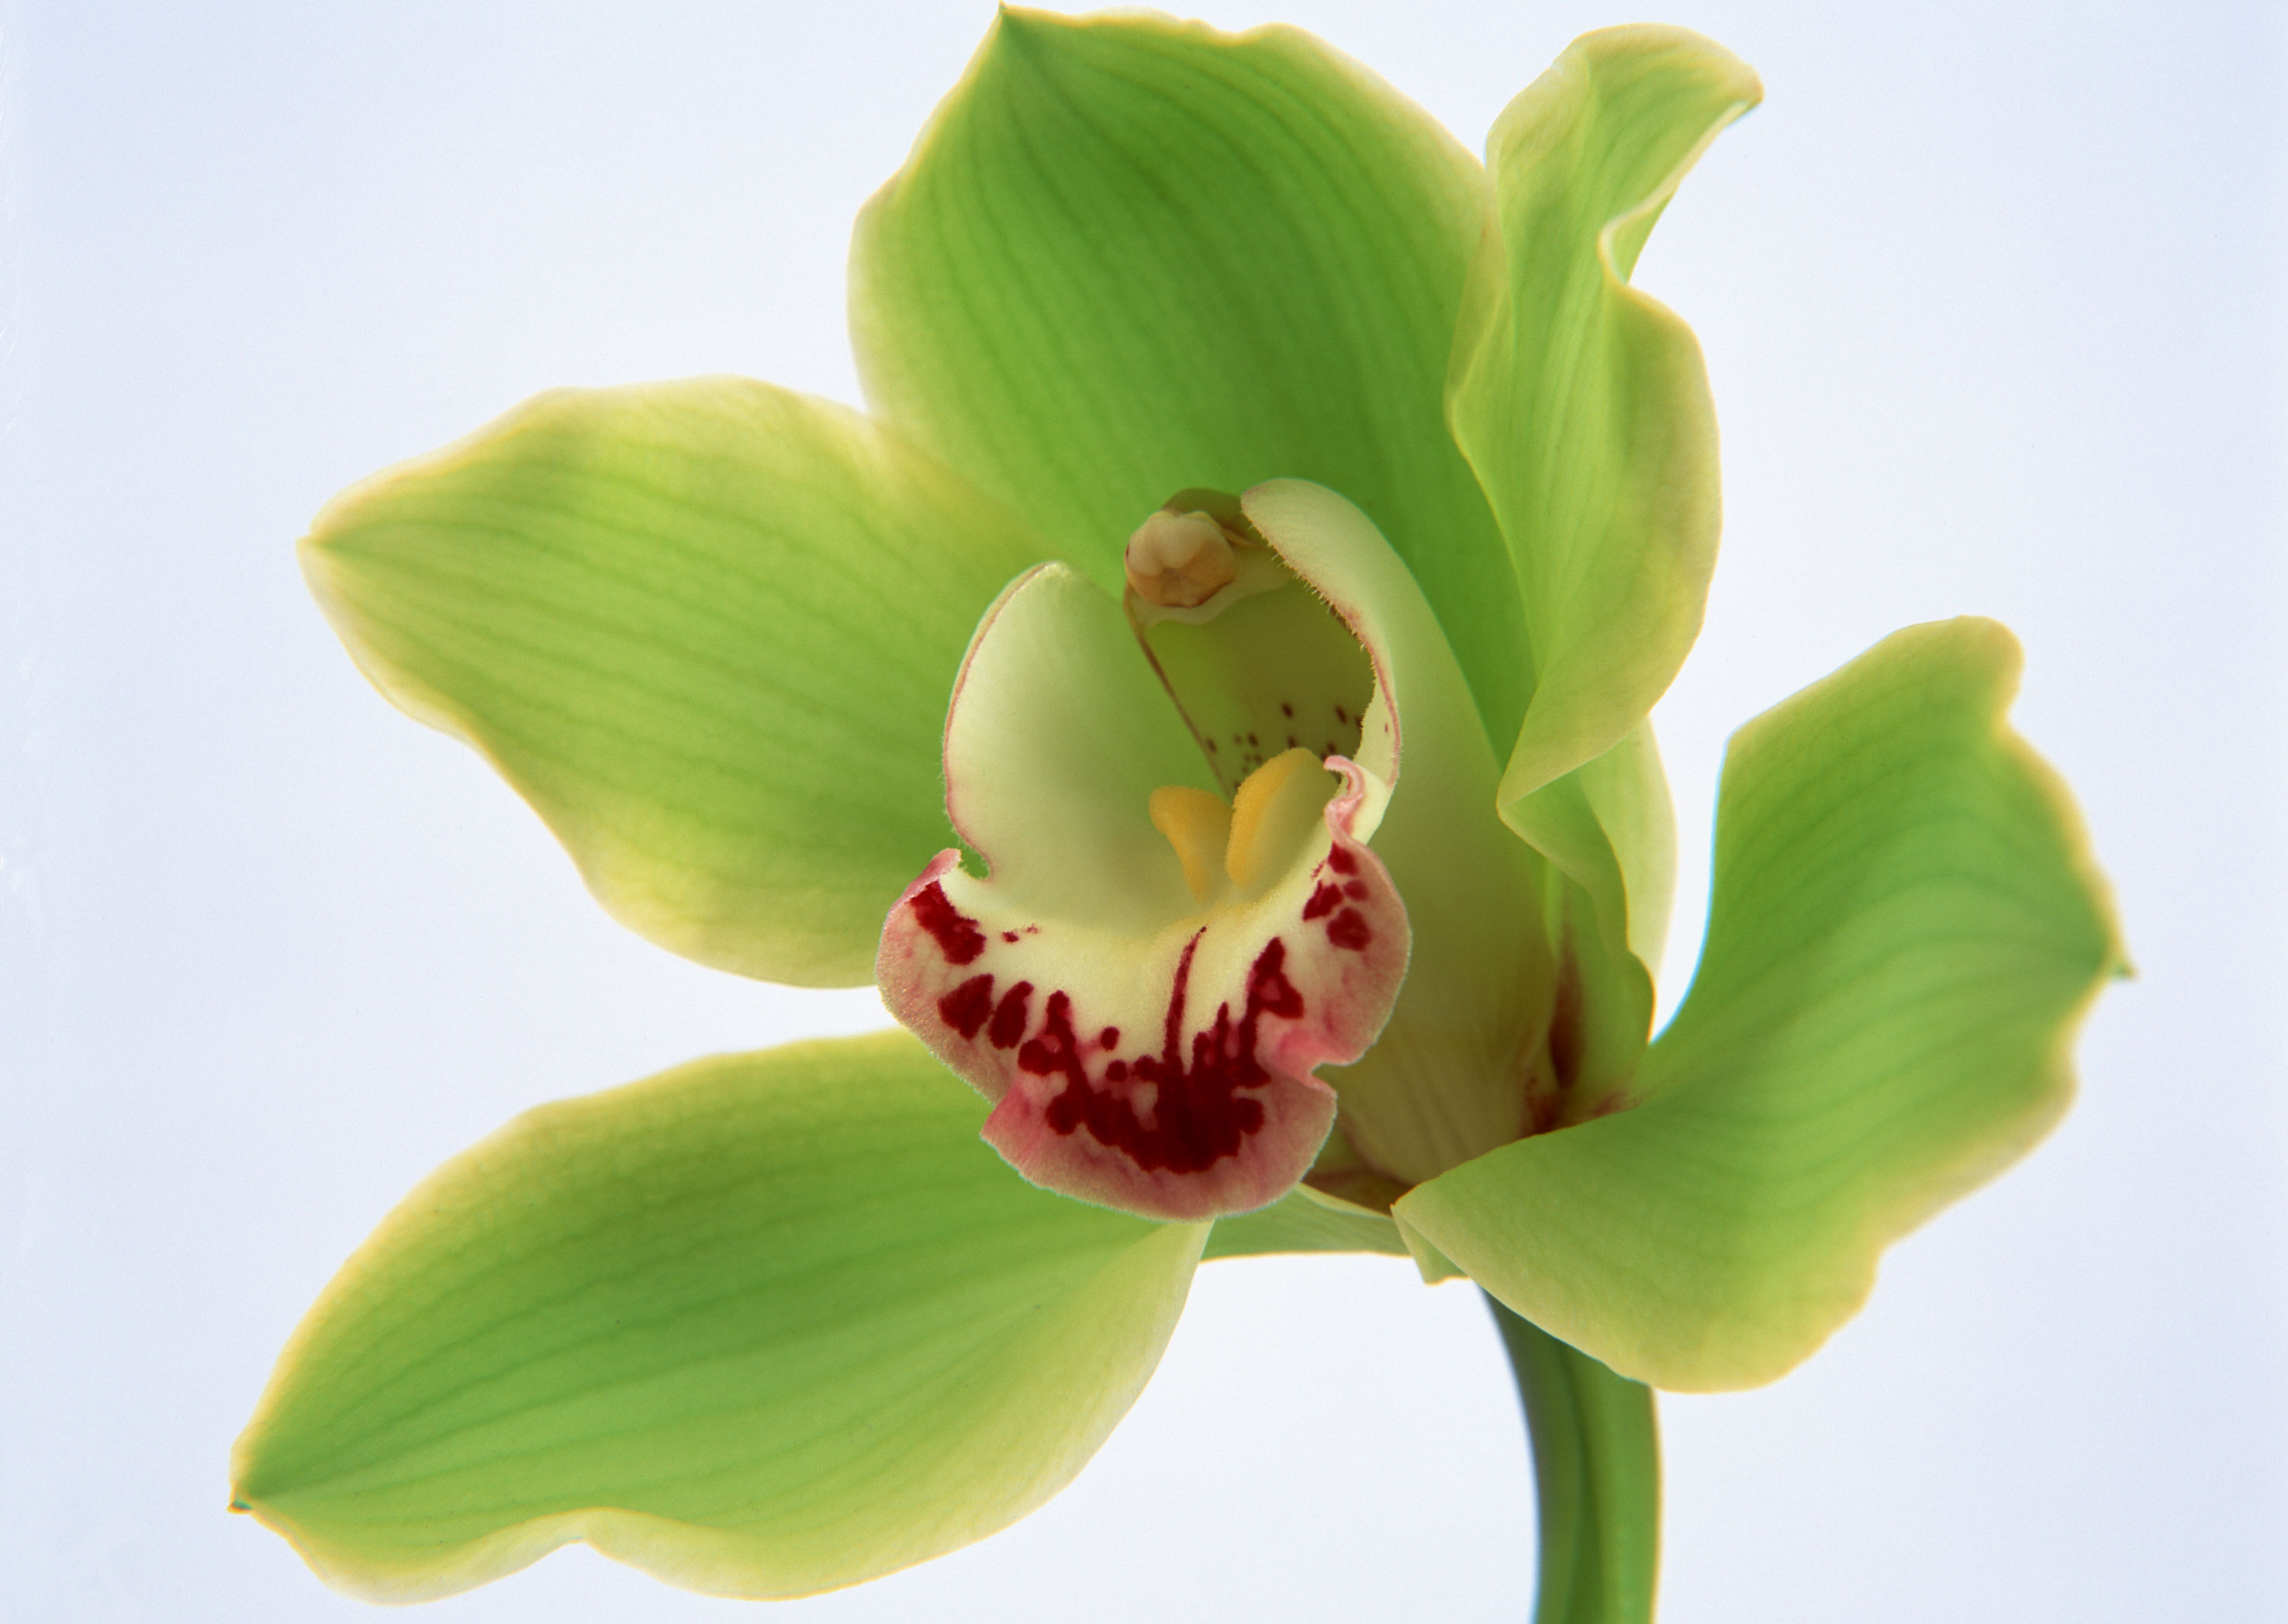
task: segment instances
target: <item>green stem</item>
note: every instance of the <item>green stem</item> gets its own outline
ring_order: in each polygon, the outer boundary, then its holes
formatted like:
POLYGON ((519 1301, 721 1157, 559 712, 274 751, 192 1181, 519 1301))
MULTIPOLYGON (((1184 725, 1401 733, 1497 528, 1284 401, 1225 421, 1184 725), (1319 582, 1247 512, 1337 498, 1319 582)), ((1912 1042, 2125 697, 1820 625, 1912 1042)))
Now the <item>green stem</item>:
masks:
POLYGON ((1488 1295, 1487 1302, 1509 1356, 1524 1407, 1533 1452, 1539 1511, 1539 1580, 1534 1624, 1647 1624, 1652 1618, 1657 1573, 1659 1524, 1658 1442, 1651 1390, 1543 1332, 1488 1295))

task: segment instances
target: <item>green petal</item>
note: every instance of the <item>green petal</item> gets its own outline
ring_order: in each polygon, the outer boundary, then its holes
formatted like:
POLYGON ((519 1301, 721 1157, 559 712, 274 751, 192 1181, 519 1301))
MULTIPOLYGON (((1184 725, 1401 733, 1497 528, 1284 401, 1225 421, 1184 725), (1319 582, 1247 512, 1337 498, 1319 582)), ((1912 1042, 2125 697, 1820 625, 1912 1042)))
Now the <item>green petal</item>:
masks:
POLYGON ((322 512, 302 550, 311 585, 360 666, 394 703, 486 754, 564 841, 598 899, 624 923, 701 963, 785 983, 850 986, 868 980, 883 915, 948 835, 939 776, 939 734, 956 670, 980 614, 1010 577, 1043 555, 1022 522, 854 412, 756 383, 713 380, 541 396, 464 442, 354 487, 322 512))
POLYGON ((2071 1097, 2070 1044, 2082 1012, 2122 962, 2109 899, 2063 786, 2003 720, 2020 665, 2016 642, 1998 624, 1969 619, 1911 628, 1741 730, 1724 766, 1708 938, 1690 997, 1648 1056, 1634 1109, 1506 1146, 1408 1194, 1397 1209, 1512 1309, 1626 1375, 1675 1390, 1737 1389, 1773 1379, 1811 1353, 1866 1297, 1881 1248, 2021 1155, 2056 1121, 2071 1097))
MULTIPOLYGON (((1648 741, 1642 751, 1626 743, 1504 812, 1506 820, 1566 882, 1552 889, 1550 936, 1561 945, 1558 1039, 1553 1044, 1569 1058, 1561 1069, 1569 1095, 1567 1121, 1602 1107, 1643 1053, 1654 1007, 1652 963, 1631 948, 1630 921, 1648 910, 1632 895, 1617 839, 1623 828, 1658 830, 1665 820, 1647 813, 1633 791, 1655 788, 1665 802, 1665 779, 1630 772, 1648 756, 1648 741), (1592 796, 1593 785, 1606 792, 1604 805, 1592 796), (1618 816, 1623 822, 1609 828, 1607 816, 1618 816), (1617 770, 1608 770, 1608 757, 1618 757, 1617 770)), ((1644 860, 1672 874, 1672 836, 1669 850, 1644 860)))
POLYGON ((1409 1248, 1388 1216, 1329 1196, 1305 1185, 1258 1212, 1217 1221, 1205 1246, 1204 1259, 1283 1254, 1370 1252, 1405 1257, 1409 1248))
POLYGON ((1465 276, 1486 206, 1483 171, 1434 121, 1362 68, 1296 30, 1276 27, 1229 36, 1199 25, 1140 16, 1080 19, 1007 10, 901 171, 861 215, 853 248, 851 308, 861 372, 875 409, 1031 519, 1067 557, 1117 594, 1124 543, 1147 514, 1188 487, 1241 491, 1272 477, 1304 477, 1340 491, 1367 511, 1415 573, 1452 639, 1491 734, 1505 749, 1522 713, 1525 675, 1517 590, 1483 496, 1444 428, 1441 392, 1465 276))
MULTIPOLYGON (((1617 917, 1606 929, 1649 970, 1656 970, 1662 960, 1672 907, 1676 857, 1676 836, 1672 802, 1648 718, 1639 724, 1615 746, 1573 773, 1588 809, 1611 854, 1613 877, 1618 881, 1617 917)), ((1609 884, 1601 862, 1590 869, 1588 883, 1609 884)), ((1614 908, 1617 900, 1609 895, 1606 908, 1614 908)))
POLYGON ((1648 721, 1640 723, 1613 748, 1526 799, 1504 807, 1505 819, 1567 879, 1551 934, 1562 944, 1569 1055, 1569 1122, 1601 1111, 1637 1066, 1650 1030, 1655 985, 1672 900, 1675 844, 1672 806, 1648 721))
POLYGON ((1633 26, 1586 35, 1508 107, 1488 141, 1498 228, 1486 233, 1472 267, 1454 347, 1447 403, 1453 429, 1498 516, 1515 566, 1536 665, 1532 698, 1501 786, 1506 805, 1606 751, 1635 727, 1672 678, 1699 628, 1720 521, 1715 423, 1696 340, 1677 316, 1626 284, 1642 242, 1678 184, 1715 134, 1761 97, 1753 72, 1715 44, 1678 28, 1633 26))
POLYGON ((536 1110, 446 1165, 414 1192, 349 1262, 298 1329, 234 1456, 234 1503, 288 1536, 330 1584, 371 1600, 411 1601, 472 1588, 576 1539, 672 1582, 715 1594, 780 1598, 847 1585, 956 1549, 1021 1517, 1066 1485, 1126 1411, 1158 1360, 1182 1304, 1206 1225, 1159 1226, 1086 1208, 1026 1186, 975 1137, 982 1105, 901 1033, 705 1060, 636 1085, 536 1110))
POLYGON ((1347 624, 1372 657, 1383 698, 1358 751, 1362 766, 1394 777, 1389 804, 1372 842, 1403 899, 1414 940, 1405 985, 1381 1038, 1361 1062, 1329 1073, 1341 1097, 1341 1121, 1352 1146, 1379 1171, 1404 1185, 1420 1182, 1516 1137, 1532 1118, 1543 1081, 1555 977, 1542 915, 1546 869, 1494 816, 1495 758, 1474 719, 1453 654, 1415 581, 1362 512, 1335 493, 1303 481, 1281 479, 1251 489, 1243 499, 1248 518, 1347 624))

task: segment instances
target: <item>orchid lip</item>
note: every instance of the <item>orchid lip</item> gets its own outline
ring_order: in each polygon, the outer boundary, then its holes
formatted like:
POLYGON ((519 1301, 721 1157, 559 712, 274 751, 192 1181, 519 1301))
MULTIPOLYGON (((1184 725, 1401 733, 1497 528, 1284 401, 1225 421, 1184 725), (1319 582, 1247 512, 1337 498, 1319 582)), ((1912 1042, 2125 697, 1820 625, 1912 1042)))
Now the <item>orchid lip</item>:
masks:
MULTIPOLYGON (((1267 545, 1241 537, 1224 587, 1143 626, 1136 607, 1164 608, 1131 586, 1124 609, 1067 568, 1045 565, 1015 582, 980 626, 948 713, 948 812, 989 874, 974 875, 948 850, 910 886, 885 923, 877 976, 890 1010, 995 1105, 983 1134, 1028 1178, 1079 1198, 1163 1219, 1199 1219, 1253 1209, 1282 1196, 1305 1175, 1335 1121, 1337 1097, 1315 1069, 1355 1062, 1378 1034, 1404 975, 1411 937, 1394 882, 1368 846, 1390 786, 1339 747, 1359 741, 1373 699, 1372 665, 1358 644, 1267 545), (1283 701, 1229 691, 1259 639, 1306 684, 1283 701), (1298 699, 1339 717, 1335 737, 1285 745, 1262 729, 1298 699)), ((1195 542, 1215 557, 1196 527, 1143 562, 1180 572, 1195 542)))
POLYGON ((1315 860, 1287 868, 1264 899, 1221 903, 1172 920, 1146 938, 1113 943, 1069 923, 990 915, 992 885, 962 871, 957 850, 940 853, 893 911, 882 941, 881 985, 891 1009, 951 1067, 997 1102, 983 1134, 1023 1173, 1065 1192, 1166 1219, 1195 1219, 1252 1209, 1281 1196, 1307 1170, 1333 1121, 1336 1097, 1314 1068, 1354 1060, 1372 1041, 1387 1002, 1375 993, 1402 975, 1408 942, 1402 907, 1378 860, 1349 834, 1368 796, 1361 770, 1342 760, 1330 764, 1344 781, 1319 814, 1315 860), (1076 961, 1097 971, 1092 982, 1059 976, 1076 961), (1108 947, 1125 962, 1107 967, 1108 947))

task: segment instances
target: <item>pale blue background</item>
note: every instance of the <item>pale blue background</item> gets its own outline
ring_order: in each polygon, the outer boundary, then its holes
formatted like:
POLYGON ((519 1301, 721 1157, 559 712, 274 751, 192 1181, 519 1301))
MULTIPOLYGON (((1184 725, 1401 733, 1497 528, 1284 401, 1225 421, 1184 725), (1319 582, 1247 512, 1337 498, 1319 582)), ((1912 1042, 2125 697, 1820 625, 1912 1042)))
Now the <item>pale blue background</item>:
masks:
MULTIPOLYGON (((341 1257, 421 1172, 525 1105, 715 1050, 878 1021, 871 995, 791 996, 686 965, 610 926, 533 820, 471 755, 393 714, 356 677, 299 588, 288 543, 341 484, 462 432, 541 386, 735 370, 854 399, 840 314, 846 228, 982 34, 986 4, 154 4, 0 1, 0 1616, 28 1620, 327 1620, 370 1616, 322 1590, 274 1535, 224 1513, 224 1458, 287 1331, 341 1257)), ((1696 937, 1713 775, 1726 731, 1905 622, 1974 609, 2009 620, 2031 656, 2020 722, 2076 784, 2118 890, 2142 979, 2109 994, 2085 1034, 2084 1104, 2031 1161, 1894 1252, 1872 1307, 1798 1375, 1756 1395, 1668 1401, 1669 1620, 2248 1620, 2288 1615, 2283 973, 2283 31, 2276 4, 1669 3, 1664 15, 1722 37, 1764 70, 1770 104, 1722 139, 1656 233, 1638 278, 1700 329, 1724 416, 1727 551, 1698 654, 1660 713, 1687 838, 1678 986, 1696 937)), ((1521 1619, 1531 1557, 1529 1492, 1507 1378, 1469 1291, 1420 1288, 1405 1264, 1336 1260, 1210 1268, 1158 1380, 1076 1488, 1017 1530, 920 1572, 783 1612, 787 1620, 1521 1619)), ((1417 95, 1470 142, 1576 31, 1629 16, 1599 4, 1234 4, 1214 21, 1300 20, 1417 95)), ((440 1621, 728 1619, 737 1613, 574 1552, 433 1614, 440 1621)))

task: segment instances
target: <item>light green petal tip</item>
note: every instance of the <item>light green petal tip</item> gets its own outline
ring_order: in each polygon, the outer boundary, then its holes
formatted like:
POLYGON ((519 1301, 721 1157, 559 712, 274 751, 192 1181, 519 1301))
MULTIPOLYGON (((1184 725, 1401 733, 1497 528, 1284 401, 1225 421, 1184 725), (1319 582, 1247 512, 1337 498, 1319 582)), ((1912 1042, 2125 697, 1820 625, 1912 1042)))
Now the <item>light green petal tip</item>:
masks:
POLYGON ((1021 520, 854 412, 759 384, 714 379, 540 396, 464 442, 354 487, 322 512, 301 551, 310 584, 359 665, 394 703, 484 752, 548 822, 613 915, 668 947, 715 966, 785 983, 851 986, 869 979, 881 917, 948 835, 938 769, 946 695, 979 615, 1005 583, 1044 552, 1021 520))
POLYGON ((1675 1390, 1731 1390, 1772 1380, 1810 1354, 1867 1296, 1881 1248, 2020 1156, 2055 1122, 2071 1097, 2070 1042, 2084 1012, 2124 962, 2109 894, 2063 785, 2004 720, 2020 666, 2016 642, 1993 622, 1962 620, 1911 628, 1741 730, 1728 755, 1720 792, 1713 895, 1702 964, 1687 1002, 1646 1058, 1633 1109, 1503 1148, 1410 1193, 1397 1210, 1513 1310, 1626 1375, 1675 1390))
POLYGON ((1586 35, 1509 106, 1488 141, 1497 211, 1473 266, 1452 352, 1446 402, 1450 424, 1497 515, 1514 562, 1535 663, 1534 691, 1501 787, 1504 804, 1516 802, 1609 749, 1639 724, 1674 675, 1698 630, 1720 526, 1715 420, 1696 340, 1676 315, 1627 284, 1639 250, 1675 187, 1714 136, 1761 97, 1754 73, 1719 45, 1681 29, 1634 26, 1586 35))
POLYGON ((1306 478, 1340 491, 1370 515, 1418 576, 1454 644, 1490 736, 1506 750, 1522 711, 1526 680, 1518 590, 1491 515, 1442 418, 1444 367, 1486 204, 1483 170, 1436 122, 1359 65, 1291 28, 1226 35, 1200 24, 1132 13, 1075 19, 1005 9, 962 81, 938 110, 906 165, 860 216, 851 260, 851 321, 861 374, 874 409, 1033 520, 1066 557, 1116 594, 1123 544, 1145 515, 1186 487, 1241 491, 1272 478, 1306 478))
POLYGON ((849 1584, 957 1549, 1021 1517, 1067 1484, 1129 1407, 1158 1360, 1182 1305, 1207 1225, 1156 1225, 1079 1205, 1024 1184, 975 1137, 984 1106, 901 1033, 706 1060, 633 1086, 536 1110, 446 1165, 413 1192, 346 1266, 298 1329, 234 1456, 234 1503, 289 1537, 330 1585, 374 1601, 416 1601, 471 1588, 576 1539, 682 1587, 750 1598, 800 1596, 849 1584))

